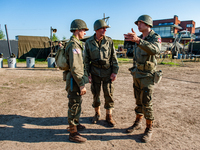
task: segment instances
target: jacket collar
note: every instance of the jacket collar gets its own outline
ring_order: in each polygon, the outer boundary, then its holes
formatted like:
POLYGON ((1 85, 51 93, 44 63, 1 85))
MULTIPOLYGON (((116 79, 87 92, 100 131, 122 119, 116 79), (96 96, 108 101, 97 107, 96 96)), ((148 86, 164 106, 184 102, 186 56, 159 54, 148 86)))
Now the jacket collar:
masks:
MULTIPOLYGON (((97 42, 96 41, 96 33, 92 36, 92 40, 91 38, 93 44, 97 46, 98 46, 97 42)), ((105 44, 108 39, 107 36, 104 36, 101 42, 101 45, 105 44)))
MULTIPOLYGON (((144 38, 147 39, 147 40, 151 38, 153 34, 154 35, 155 34, 154 30, 151 30, 149 34, 147 34, 149 35, 144 38)), ((140 37, 141 38, 144 36, 141 34, 140 37)))
POLYGON ((76 43, 82 48, 82 42, 79 40, 73 35, 72 35, 70 39, 70 41, 74 41, 76 43))

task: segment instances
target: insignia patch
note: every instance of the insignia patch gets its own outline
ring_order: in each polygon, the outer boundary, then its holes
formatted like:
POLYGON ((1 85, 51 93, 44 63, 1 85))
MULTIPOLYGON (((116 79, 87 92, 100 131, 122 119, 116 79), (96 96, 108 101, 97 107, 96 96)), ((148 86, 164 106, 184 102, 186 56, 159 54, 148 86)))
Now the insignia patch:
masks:
POLYGON ((79 49, 73 49, 73 53, 76 54, 81 54, 81 50, 79 49))
POLYGON ((161 43, 161 38, 158 38, 158 42, 161 43))

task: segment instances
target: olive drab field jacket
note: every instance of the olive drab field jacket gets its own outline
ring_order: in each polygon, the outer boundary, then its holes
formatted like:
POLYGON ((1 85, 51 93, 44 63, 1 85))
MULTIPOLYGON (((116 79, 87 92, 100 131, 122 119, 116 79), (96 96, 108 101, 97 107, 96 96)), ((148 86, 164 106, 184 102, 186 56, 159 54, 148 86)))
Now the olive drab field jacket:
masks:
POLYGON ((71 71, 67 74, 66 81, 68 85, 71 85, 69 84, 71 75, 76 82, 79 87, 82 86, 84 86, 87 82, 88 84, 88 78, 87 74, 84 70, 83 55, 83 48, 82 44, 75 36, 71 36, 70 41, 69 41, 67 46, 65 50, 65 55, 67 62, 69 65, 69 71, 71 71))
POLYGON ((88 74, 92 74, 101 77, 107 77, 111 75, 113 73, 117 74, 119 68, 116 53, 112 39, 110 37, 104 36, 104 38, 102 40, 100 46, 97 42, 95 38, 96 34, 95 34, 92 36, 86 41, 85 46, 85 53, 84 60, 86 68, 86 72, 87 70, 88 74))
MULTIPOLYGON (((161 46, 161 39, 160 35, 159 35, 152 30, 151 31, 147 37, 146 36, 144 40, 142 39, 141 39, 139 44, 135 44, 135 48, 133 52, 133 59, 136 65, 136 66, 133 70, 132 68, 131 74, 136 78, 141 78, 149 76, 152 76, 156 69, 157 64, 156 55, 160 54, 161 46)), ((142 35, 139 37, 142 38, 142 35)))

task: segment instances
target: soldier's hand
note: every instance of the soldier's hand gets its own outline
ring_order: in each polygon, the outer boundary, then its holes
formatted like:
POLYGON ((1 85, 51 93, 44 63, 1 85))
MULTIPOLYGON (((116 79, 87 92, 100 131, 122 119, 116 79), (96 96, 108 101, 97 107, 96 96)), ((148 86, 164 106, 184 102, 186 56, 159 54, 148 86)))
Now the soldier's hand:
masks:
POLYGON ((85 86, 81 86, 80 89, 80 95, 82 95, 86 94, 86 90, 85 86))
POLYGON ((113 73, 112 73, 110 77, 110 78, 112 81, 112 82, 116 80, 117 76, 117 74, 113 73))
POLYGON ((136 42, 138 45, 140 41, 140 39, 137 35, 133 29, 132 27, 132 30, 131 28, 132 32, 127 34, 124 34, 125 40, 125 41, 129 41, 136 42))
POLYGON ((92 80, 91 76, 88 76, 89 83, 93 82, 92 81, 92 80))

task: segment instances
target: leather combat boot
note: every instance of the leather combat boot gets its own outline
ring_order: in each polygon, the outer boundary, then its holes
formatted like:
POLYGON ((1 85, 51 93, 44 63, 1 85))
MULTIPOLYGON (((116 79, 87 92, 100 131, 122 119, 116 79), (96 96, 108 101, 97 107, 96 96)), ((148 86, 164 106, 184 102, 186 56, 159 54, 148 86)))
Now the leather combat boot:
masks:
POLYGON ((81 136, 77 131, 77 127, 73 125, 70 125, 68 129, 70 133, 69 136, 69 140, 73 142, 82 143, 87 141, 87 139, 81 136))
POLYGON ((93 125, 94 124, 97 124, 98 120, 99 122, 100 116, 100 105, 99 107, 95 107, 95 115, 92 120, 93 125))
POLYGON ((146 128, 144 134, 144 136, 142 138, 142 142, 145 142, 146 143, 150 141, 152 136, 153 130, 153 124, 152 120, 146 120, 146 128))
POLYGON ((106 114, 106 120, 108 123, 110 127, 114 127, 116 124, 116 122, 112 119, 112 115, 110 114, 106 114))
POLYGON ((131 133, 135 130, 137 130, 142 129, 142 125, 141 121, 143 117, 143 115, 136 115, 136 119, 134 123, 131 127, 127 128, 126 131, 127 133, 131 133))
POLYGON ((83 125, 79 123, 79 125, 77 125, 77 129, 78 131, 86 129, 87 128, 83 125))

